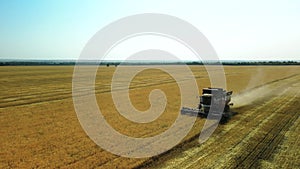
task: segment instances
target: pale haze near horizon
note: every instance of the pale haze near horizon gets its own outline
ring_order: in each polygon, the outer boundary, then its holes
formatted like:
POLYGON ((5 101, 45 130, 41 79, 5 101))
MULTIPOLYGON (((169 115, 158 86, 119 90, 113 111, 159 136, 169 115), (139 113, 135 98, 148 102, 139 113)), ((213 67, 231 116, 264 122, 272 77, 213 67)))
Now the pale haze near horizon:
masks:
MULTIPOLYGON (((0 59, 35 59, 39 60, 50 59, 77 59, 81 51, 89 39, 98 31, 103 27, 123 17, 141 13, 160 13, 175 16, 184 20, 197 27, 208 39, 213 46, 221 60, 300 60, 300 21, 300 2, 295 0, 287 1, 205 1, 143 1, 111 1, 107 2, 93 1, 60 1, 56 0, 50 1, 19 1, 0 1, 0 16, 1 20, 0 35, 0 59)), ((114 59, 118 59, 115 55, 114 59)))

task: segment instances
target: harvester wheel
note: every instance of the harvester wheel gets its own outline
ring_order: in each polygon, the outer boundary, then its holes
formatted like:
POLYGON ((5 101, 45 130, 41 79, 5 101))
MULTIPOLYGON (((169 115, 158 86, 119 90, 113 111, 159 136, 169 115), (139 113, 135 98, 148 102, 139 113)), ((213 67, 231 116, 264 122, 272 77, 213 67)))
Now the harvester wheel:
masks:
POLYGON ((225 105, 224 112, 229 112, 230 110, 230 106, 229 105, 225 105))
POLYGON ((228 122, 229 118, 230 117, 224 116, 223 115, 220 121, 221 124, 224 124, 228 122))

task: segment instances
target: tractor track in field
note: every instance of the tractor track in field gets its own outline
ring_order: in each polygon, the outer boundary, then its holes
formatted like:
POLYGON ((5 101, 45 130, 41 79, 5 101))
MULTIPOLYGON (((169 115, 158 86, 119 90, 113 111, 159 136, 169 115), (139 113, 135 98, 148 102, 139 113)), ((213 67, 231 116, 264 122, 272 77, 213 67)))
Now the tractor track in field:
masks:
MULTIPOLYGON (((63 90, 58 90, 51 92, 36 92, 33 94, 26 93, 22 95, 18 95, 14 96, 0 98, 0 108, 14 107, 19 106, 34 104, 47 102, 64 100, 69 98, 72 97, 72 91, 66 92, 62 89, 63 90)), ((164 80, 161 80, 157 83, 150 83, 146 81, 137 83, 137 85, 132 86, 128 89, 130 90, 149 87, 154 86, 158 86, 175 83, 177 82, 172 79, 168 79, 164 80)), ((96 96, 98 94, 109 93, 111 92, 110 85, 108 85, 109 86, 108 88, 103 90, 103 87, 95 87, 95 92, 96 96)), ((195 76, 196 79, 200 79, 205 78, 205 76, 195 76)), ((182 79, 182 81, 180 82, 191 80, 190 78, 185 78, 187 79, 182 79)), ((127 88, 120 87, 120 88, 116 90, 126 90, 127 88)), ((83 88, 81 92, 85 90, 90 92, 90 89, 87 89, 83 88)))
POLYGON ((284 137, 284 135, 296 120, 299 115, 298 114, 294 114, 294 115, 288 118, 287 118, 285 114, 284 117, 279 117, 279 118, 273 120, 278 120, 274 127, 270 129, 268 133, 263 138, 254 148, 252 152, 247 155, 236 167, 239 168, 252 168, 252 167, 256 168, 260 165, 258 160, 268 159, 271 155, 274 150, 282 141, 284 137), (281 121, 279 120, 282 119, 281 121))
POLYGON ((298 104, 297 100, 299 99, 299 90, 296 92, 294 92, 294 96, 283 105, 276 114, 275 117, 265 123, 263 127, 265 128, 266 134, 264 134, 258 138, 260 140, 254 147, 251 152, 244 157, 239 159, 242 161, 238 161, 235 167, 240 168, 255 168, 259 167, 259 160, 265 160, 269 159, 274 151, 283 140, 285 134, 298 118, 300 116, 298 104))
MULTIPOLYGON (((35 91, 34 93, 21 93, 16 95, 12 95, 8 97, 3 95, 0 99, 0 109, 3 108, 21 106, 34 104, 38 104, 46 102, 57 101, 63 100, 72 97, 72 91, 67 91, 66 93, 66 89, 61 89, 51 92, 39 92, 35 91)), ((149 83, 147 80, 142 82, 137 83, 136 85, 132 86, 129 88, 130 90, 154 86, 160 86, 160 85, 176 83, 173 79, 169 79, 161 80, 157 83, 149 83)), ((111 86, 109 85, 108 84, 108 88, 103 90, 103 84, 102 87, 97 87, 97 84, 95 84, 95 94, 110 93, 111 91, 109 87, 111 86)), ((293 74, 293 75, 279 79, 266 83, 267 85, 270 84, 283 80, 291 78, 294 76, 297 76, 297 74, 293 74)), ((195 76, 195 79, 200 79, 207 78, 206 76, 195 76)), ((181 81, 186 81, 190 80, 190 78, 186 78, 181 81)), ((121 87, 121 88, 117 90, 125 90, 125 89, 121 87)), ((84 89, 84 88, 81 90, 85 90, 89 91, 91 89, 84 89)), ((254 89, 262 86, 258 86, 252 89, 254 89)))
POLYGON ((159 159, 140 166, 143 168, 153 167, 162 168, 249 168, 259 166, 259 161, 270 158, 270 157, 274 151, 282 141, 284 137, 284 133, 287 132, 300 115, 299 110, 299 106, 296 101, 299 97, 299 89, 291 86, 287 87, 285 86, 293 84, 299 85, 299 76, 291 76, 290 78, 286 78, 281 82, 277 80, 272 83, 267 84, 270 85, 279 84, 276 86, 272 86, 272 91, 281 91, 281 93, 266 99, 265 102, 255 107, 252 105, 245 106, 239 109, 246 111, 238 113, 243 115, 235 121, 236 117, 235 117, 224 126, 219 127, 208 141, 201 145, 195 143, 194 147, 190 147, 186 150, 172 153, 168 155, 157 158, 159 159))
MULTIPOLYGON (((282 136, 281 131, 284 131, 289 128, 296 119, 299 114, 292 112, 295 114, 285 114, 284 112, 287 107, 293 106, 295 99, 296 94, 293 98, 287 97, 281 101, 287 103, 275 105, 271 114, 263 119, 257 126, 251 127, 252 131, 250 130, 245 137, 241 138, 240 137, 241 141, 234 145, 226 145, 231 146, 229 151, 221 151, 227 147, 220 147, 223 149, 218 152, 218 156, 216 161, 213 166, 209 165, 204 167, 221 168, 249 168, 253 166, 251 165, 257 164, 257 160, 267 158, 271 154, 281 141, 283 137, 282 136)), ((272 104, 276 104, 275 102, 269 102, 272 104)), ((196 168, 196 165, 191 168, 196 168)))

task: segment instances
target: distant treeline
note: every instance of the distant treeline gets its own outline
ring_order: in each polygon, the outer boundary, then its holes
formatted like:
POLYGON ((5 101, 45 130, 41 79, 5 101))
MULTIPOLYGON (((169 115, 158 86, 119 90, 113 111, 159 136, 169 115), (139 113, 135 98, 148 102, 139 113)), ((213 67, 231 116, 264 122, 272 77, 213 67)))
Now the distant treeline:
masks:
POLYGON ((27 61, 9 61, 7 62, 0 62, 0 66, 35 66, 50 65, 75 65, 75 62, 43 62, 27 61))
POLYGON ((226 65, 300 65, 300 62, 298 61, 264 61, 248 62, 244 61, 242 62, 224 62, 221 64, 226 65))
POLYGON ((46 65, 53 66, 51 65, 57 66, 62 65, 103 65, 108 67, 111 66, 118 66, 119 64, 126 65, 181 65, 185 64, 190 65, 219 65, 220 63, 223 65, 300 65, 300 61, 222 61, 218 62, 214 61, 200 62, 193 61, 179 62, 174 62, 158 61, 152 62, 154 61, 129 61, 125 62, 109 61, 103 61, 99 64, 97 63, 99 62, 87 61, 83 61, 79 62, 73 61, 0 61, 0 66, 41 66, 46 65))
POLYGON ((300 65, 300 61, 225 61, 215 62, 211 61, 213 62, 188 62, 185 64, 190 65, 219 65, 221 63, 223 65, 300 65))

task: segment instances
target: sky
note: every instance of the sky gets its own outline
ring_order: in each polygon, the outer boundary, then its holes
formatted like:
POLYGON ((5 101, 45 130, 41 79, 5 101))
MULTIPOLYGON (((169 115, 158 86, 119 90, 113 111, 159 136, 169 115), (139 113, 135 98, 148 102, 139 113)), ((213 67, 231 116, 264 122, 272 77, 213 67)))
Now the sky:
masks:
POLYGON ((183 1, 177 0, 149 0, 139 1, 129 0, 125 1, 119 0, 102 1, 56 0, 0 0, 0 59, 35 59, 39 60, 50 59, 77 59, 88 40, 98 31, 105 26, 121 18, 132 15, 143 13, 160 13, 175 16, 184 20, 190 23, 196 27, 205 35, 216 51, 220 60, 300 60, 300 1, 295 0, 283 1, 270 0, 261 1, 257 0, 245 1, 231 0, 223 1, 209 0, 211 1, 188 0, 183 1))

